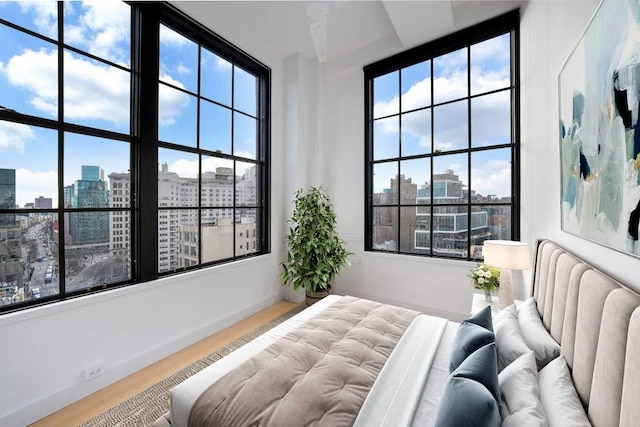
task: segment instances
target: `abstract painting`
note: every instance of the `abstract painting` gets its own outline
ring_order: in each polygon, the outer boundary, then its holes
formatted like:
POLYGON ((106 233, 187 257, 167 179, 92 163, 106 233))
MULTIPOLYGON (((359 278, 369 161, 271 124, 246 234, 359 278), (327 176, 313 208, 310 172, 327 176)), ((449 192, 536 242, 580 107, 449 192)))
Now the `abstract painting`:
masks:
POLYGON ((639 224, 640 220, 640 127, 639 114, 640 92, 640 2, 636 0, 602 0, 578 44, 561 70, 559 77, 561 188, 562 230, 640 258, 639 224))

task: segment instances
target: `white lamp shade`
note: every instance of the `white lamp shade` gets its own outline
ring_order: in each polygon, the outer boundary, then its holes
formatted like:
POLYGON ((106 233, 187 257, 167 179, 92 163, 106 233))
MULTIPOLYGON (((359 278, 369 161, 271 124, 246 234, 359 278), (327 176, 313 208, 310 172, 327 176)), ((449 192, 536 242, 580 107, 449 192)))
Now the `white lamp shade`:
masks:
POLYGON ((525 270, 529 268, 529 253, 528 244, 524 242, 501 240, 486 240, 483 244, 483 249, 484 263, 497 268, 515 270, 525 270))

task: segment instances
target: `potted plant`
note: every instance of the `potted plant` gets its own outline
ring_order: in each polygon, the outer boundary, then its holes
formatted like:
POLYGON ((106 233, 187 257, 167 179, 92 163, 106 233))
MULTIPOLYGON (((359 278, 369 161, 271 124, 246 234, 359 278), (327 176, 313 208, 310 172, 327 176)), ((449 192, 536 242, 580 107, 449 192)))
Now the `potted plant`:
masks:
POLYGON ((486 264, 480 263, 473 268, 470 276, 472 279, 473 285, 475 289, 480 289, 484 290, 486 300, 491 302, 491 293, 499 288, 500 271, 498 268, 492 267, 486 264))
POLYGON ((289 248, 286 261, 282 263, 284 270, 282 277, 282 285, 290 283, 295 291, 304 287, 307 297, 307 306, 328 295, 330 291, 332 280, 339 274, 341 267, 350 265, 348 257, 351 253, 346 250, 344 242, 338 235, 336 224, 336 215, 330 202, 322 187, 312 187, 306 194, 301 188, 296 192, 295 201, 295 206, 287 240, 289 248))

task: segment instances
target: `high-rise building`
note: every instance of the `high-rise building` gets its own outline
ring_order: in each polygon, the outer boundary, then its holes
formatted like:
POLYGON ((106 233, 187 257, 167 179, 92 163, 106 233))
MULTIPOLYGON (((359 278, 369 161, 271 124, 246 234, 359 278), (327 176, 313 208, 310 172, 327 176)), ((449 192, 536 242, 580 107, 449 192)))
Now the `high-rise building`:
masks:
MULTIPOLYGON (((109 244, 109 212, 71 212, 69 215, 69 233, 71 237, 71 244, 75 246, 82 245, 109 244)), ((99 179, 100 175, 100 168, 95 166, 82 166, 82 175, 83 179, 76 181, 73 185, 73 191, 71 197, 71 208, 104 208, 109 207, 109 200, 107 182, 99 179)))
MULTIPOLYGON (((16 188, 15 169, 0 169, 0 212, 4 209, 16 209, 16 188)), ((16 216, 12 213, 0 213, 0 227, 7 226, 14 226, 16 222, 16 216)))
POLYGON ((111 208, 124 208, 120 211, 113 211, 109 212, 109 248, 112 258, 117 269, 114 273, 115 276, 125 280, 131 277, 130 235, 130 211, 126 209, 130 208, 130 179, 128 173, 112 173, 108 175, 110 192, 109 202, 111 208))
POLYGON ((90 181, 104 181, 104 171, 98 166, 81 165, 81 180, 90 181))
MULTIPOLYGON (((256 167, 252 165, 240 176, 235 176, 232 168, 218 167, 213 171, 203 172, 200 187, 200 202, 202 207, 200 223, 202 230, 205 247, 202 260, 206 262, 225 256, 233 256, 233 239, 226 243, 220 243, 228 236, 232 238, 234 224, 253 223, 255 228, 255 214, 252 209, 236 209, 236 215, 233 219, 234 195, 236 206, 255 206, 257 190, 256 167), (217 245, 220 249, 213 249, 217 245)), ((168 166, 165 162, 158 173, 158 204, 159 208, 158 219, 158 271, 167 271, 192 264, 198 260, 197 255, 190 255, 199 245, 193 246, 193 242, 185 239, 197 232, 199 222, 196 209, 171 209, 175 207, 198 207, 198 180, 194 178, 182 178, 168 170, 168 166), (187 252, 179 252, 188 247, 187 252)))
POLYGON ((42 196, 39 197, 35 199, 35 203, 34 205, 36 209, 52 209, 52 198, 46 198, 42 196))
POLYGON ((16 221, 16 215, 13 213, 2 213, 2 209, 16 209, 16 190, 15 169, 0 169, 0 286, 15 286, 22 287, 23 281, 23 274, 24 268, 20 261, 22 257, 22 253, 20 241, 21 237, 20 228, 16 221))

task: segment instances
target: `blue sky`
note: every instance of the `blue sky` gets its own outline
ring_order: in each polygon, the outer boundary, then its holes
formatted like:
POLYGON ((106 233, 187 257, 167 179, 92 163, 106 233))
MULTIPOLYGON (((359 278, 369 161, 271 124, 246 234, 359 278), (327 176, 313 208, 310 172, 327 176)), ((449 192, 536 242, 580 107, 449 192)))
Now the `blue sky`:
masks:
MULTIPOLYGON (((510 35, 506 34, 470 47, 471 63, 467 64, 467 49, 461 49, 433 59, 434 76, 430 76, 431 61, 427 61, 378 77, 374 82, 374 161, 398 157, 401 146, 403 156, 431 153, 432 149, 446 151, 470 147, 483 147, 510 142, 510 92, 506 91, 474 98, 471 102, 471 141, 468 140, 468 104, 466 100, 437 105, 469 96, 467 81, 471 79, 471 95, 479 95, 491 91, 510 87, 510 35), (431 138, 432 127, 434 136, 433 149, 431 138), (433 110, 434 123, 430 122, 433 110), (406 113, 415 109, 421 110, 406 113)), ((472 154, 471 189, 482 195, 509 196, 511 179, 510 150, 502 149, 472 154)), ((466 155, 445 155, 434 158, 434 173, 441 173, 446 169, 453 169, 463 182, 468 182, 468 161, 466 155)), ((402 161, 401 172, 420 186, 429 179, 429 161, 402 161)), ((390 180, 397 172, 398 162, 376 164, 374 171, 374 192, 379 192, 390 186, 390 180)))
MULTIPOLYGON (((125 70, 92 60, 85 56, 65 50, 64 101, 65 121, 127 134, 129 130, 130 58, 130 7, 124 3, 112 0, 65 2, 64 13, 65 42, 74 47, 121 65, 125 70)), ((0 105, 28 114, 56 120, 59 100, 57 89, 57 47, 53 44, 0 25, 0 105)), ((197 92, 198 60, 197 45, 167 27, 161 26, 160 70, 159 137, 164 140, 192 147, 196 147, 198 98, 169 86, 197 92)), ((0 121, 0 168, 16 169, 17 204, 21 207, 40 195, 53 198, 57 207, 57 134, 53 131, 0 121)), ((203 148, 255 159, 257 119, 233 112, 233 128, 231 110, 203 100, 201 107, 203 116, 200 124, 203 148), (231 135, 235 138, 235 146, 232 154, 231 135)), ((256 116, 255 77, 203 48, 200 71, 202 75, 201 94, 228 107, 233 103, 237 110, 256 116), (232 100, 232 73, 235 73, 234 99, 232 100)), ((97 165, 104 169, 105 177, 112 172, 126 172, 129 168, 129 146, 125 143, 65 133, 64 185, 68 185, 80 178, 81 164, 97 165)), ((0 2, 0 17, 55 40, 57 27, 56 2, 0 2)), ((198 168, 198 157, 167 151, 160 159, 169 163, 169 169, 181 176, 194 176, 198 168)), ((210 158, 204 163, 204 170, 226 165, 224 161, 210 158)), ((241 174, 245 165, 239 163, 238 170, 241 174)))

